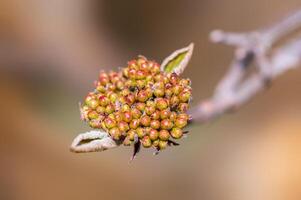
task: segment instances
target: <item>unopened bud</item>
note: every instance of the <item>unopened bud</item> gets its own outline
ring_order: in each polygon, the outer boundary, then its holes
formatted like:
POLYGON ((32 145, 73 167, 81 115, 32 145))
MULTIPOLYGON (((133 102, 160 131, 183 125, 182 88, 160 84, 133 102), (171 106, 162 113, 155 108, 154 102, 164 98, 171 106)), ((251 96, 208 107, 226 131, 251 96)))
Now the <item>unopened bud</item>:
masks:
POLYGON ((96 111, 92 110, 88 112, 88 115, 89 119, 96 119, 100 116, 99 115, 96 111))
POLYGON ((173 126, 173 124, 169 119, 165 119, 161 121, 161 128, 166 130, 170 130, 173 126))
POLYGON ((172 129, 171 132, 171 136, 176 139, 178 139, 182 137, 183 135, 183 133, 182 129, 176 127, 172 129))
POLYGON ((149 126, 151 121, 150 117, 146 115, 145 115, 141 117, 140 122, 143 126, 149 126))
POLYGON ((141 141, 142 145, 146 148, 147 148, 151 147, 152 143, 150 138, 148 137, 150 136, 144 136, 141 141))
POLYGON ((121 134, 120 130, 116 127, 112 128, 109 130, 109 132, 110 134, 114 140, 119 140, 121 136, 121 134))
POLYGON ((157 99, 156 106, 159 110, 163 110, 167 108, 168 107, 168 103, 165 99, 161 98, 159 99, 157 99))
POLYGON ((166 142, 168 141, 164 141, 160 140, 159 143, 159 145, 158 145, 160 149, 161 150, 166 149, 168 143, 166 142))
POLYGON ((154 129, 159 129, 160 127, 160 121, 158 120, 152 120, 150 124, 150 127, 154 129))
POLYGON ((159 136, 159 132, 157 130, 153 129, 151 129, 149 135, 149 136, 152 141, 157 140, 159 136))
POLYGON ((168 131, 166 130, 162 130, 159 132, 159 136, 160 140, 167 141, 170 137, 170 135, 168 131))
POLYGON ((176 127, 180 128, 184 128, 187 124, 187 120, 182 118, 177 118, 175 122, 176 127))
POLYGON ((116 126, 116 121, 113 119, 108 117, 104 120, 106 128, 110 129, 116 126))
POLYGON ((130 123, 132 119, 132 116, 130 111, 127 111, 123 113, 123 121, 128 122, 126 123, 130 123))
POLYGON ((127 122, 121 121, 118 123, 118 127, 121 132, 124 133, 129 130, 129 126, 127 122))
POLYGON ((137 119, 133 119, 130 123, 130 128, 132 129, 136 129, 139 125, 139 120, 137 119))

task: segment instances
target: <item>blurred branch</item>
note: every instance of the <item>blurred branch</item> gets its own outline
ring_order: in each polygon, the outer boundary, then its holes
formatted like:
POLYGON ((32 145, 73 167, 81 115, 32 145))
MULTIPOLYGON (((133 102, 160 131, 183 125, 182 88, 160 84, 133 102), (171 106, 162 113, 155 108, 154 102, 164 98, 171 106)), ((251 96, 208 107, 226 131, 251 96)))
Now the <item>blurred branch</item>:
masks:
POLYGON ((244 33, 228 33, 218 30, 211 32, 210 37, 212 42, 234 46, 235 50, 234 57, 230 66, 229 70, 217 86, 213 95, 210 99, 202 102, 195 108, 190 111, 191 114, 194 121, 202 122, 210 120, 223 114, 229 111, 236 110, 250 100, 259 92, 267 88, 271 81, 288 70, 297 66, 301 58, 301 38, 298 38, 293 41, 287 43, 273 52, 271 52, 272 48, 275 43, 292 32, 301 27, 301 10, 283 20, 268 28, 244 33), (253 67, 251 63, 255 64, 256 71, 251 74, 248 74, 249 68, 253 67), (270 57, 268 55, 271 51, 270 57))

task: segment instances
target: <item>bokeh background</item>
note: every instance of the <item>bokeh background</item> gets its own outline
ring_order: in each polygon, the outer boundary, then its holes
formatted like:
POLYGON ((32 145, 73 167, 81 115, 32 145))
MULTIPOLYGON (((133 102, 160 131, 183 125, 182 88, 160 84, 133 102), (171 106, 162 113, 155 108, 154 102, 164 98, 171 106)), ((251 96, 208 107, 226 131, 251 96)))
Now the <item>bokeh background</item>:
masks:
POLYGON ((216 121, 191 127, 189 137, 181 141, 181 146, 167 149, 158 156, 152 156, 151 150, 143 150, 132 164, 128 162, 133 149, 126 147, 122 147, 101 153, 75 154, 69 152, 69 145, 76 134, 90 130, 79 118, 78 104, 92 87, 100 69, 109 70, 124 66, 128 60, 140 54, 144 55, 159 62, 173 51, 194 42, 196 46, 191 63, 183 75, 192 79, 194 94, 194 104, 210 96, 216 84, 226 71, 233 53, 231 48, 212 44, 208 41, 208 33, 213 29, 218 28, 230 31, 246 31, 269 25, 293 11, 301 8, 301 2, 297 0, 255 0, 251 1, 237 0, 154 0, 150 1, 138 0, 119 1, 111 0, 1 0, 0 5, 0 147, 0 196, 1 200, 120 199, 167 199, 242 200, 301 200, 301 70, 290 71, 278 79, 268 91, 259 95, 235 114, 225 115, 216 121))

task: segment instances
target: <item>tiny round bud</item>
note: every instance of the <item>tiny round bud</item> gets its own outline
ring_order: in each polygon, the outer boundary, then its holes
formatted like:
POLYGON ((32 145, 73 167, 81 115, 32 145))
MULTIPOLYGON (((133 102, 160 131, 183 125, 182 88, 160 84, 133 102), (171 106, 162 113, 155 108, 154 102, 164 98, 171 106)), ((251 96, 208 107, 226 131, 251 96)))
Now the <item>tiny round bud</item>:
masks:
POLYGON ((140 80, 145 78, 146 76, 146 72, 142 70, 138 70, 136 73, 136 79, 139 79, 140 80))
POLYGON ((189 86, 190 84, 190 80, 188 79, 181 79, 179 83, 180 85, 185 86, 189 86))
POLYGON ((123 121, 124 121, 128 123, 130 123, 132 119, 132 116, 130 111, 125 111, 127 112, 123 112, 123 121))
POLYGON ((136 69, 137 71, 138 67, 136 60, 132 60, 128 62, 128 65, 129 69, 136 69))
POLYGON ((176 85, 172 88, 173 94, 177 95, 181 94, 180 93, 183 89, 183 87, 179 85, 176 85))
POLYGON ((129 94, 126 96, 125 97, 126 103, 130 105, 132 105, 135 101, 135 96, 134 95, 130 93, 131 94, 129 94))
POLYGON ((98 120, 90 120, 89 122, 89 126, 92 128, 100 128, 101 125, 98 120))
POLYGON ((104 93, 106 90, 104 86, 99 84, 98 84, 96 88, 96 90, 102 93, 104 93))
POLYGON ((161 98, 159 98, 159 100, 158 98, 156 102, 156 106, 159 110, 163 110, 167 108, 168 107, 168 103, 165 99, 161 98))
POLYGON ((169 115, 169 119, 173 122, 175 122, 175 121, 177 117, 177 116, 176 112, 171 112, 170 117, 169 115))
POLYGON ((162 110, 160 113, 160 117, 161 119, 165 119, 169 118, 169 117, 171 113, 169 109, 164 109, 166 110, 162 110))
POLYGON ((164 83, 165 84, 169 83, 169 78, 167 76, 163 76, 163 79, 162 79, 164 83))
POLYGON ((109 100, 106 96, 102 95, 99 97, 99 104, 102 106, 107 106, 108 105, 110 101, 109 100))
POLYGON ((160 130, 159 135, 160 140, 167 141, 170 137, 170 135, 168 131, 166 130, 160 130))
POLYGON ((160 140, 158 139, 154 141, 153 141, 152 145, 154 146, 152 147, 158 147, 159 145, 160 140))
POLYGON ((149 98, 151 98, 153 94, 153 92, 151 88, 146 88, 145 90, 148 97, 149 98))
POLYGON ((140 66, 145 63, 147 62, 145 57, 140 55, 138 59, 137 60, 137 64, 140 66))
POLYGON ((122 113, 118 111, 119 112, 115 112, 114 115, 115 119, 117 122, 121 122, 123 118, 122 113))
POLYGON ((109 100, 114 103, 115 103, 118 98, 118 95, 115 93, 111 93, 109 96, 109 100))
POLYGON ((153 114, 156 110, 155 107, 147 107, 145 108, 145 112, 148 116, 149 115, 153 114))
POLYGON ((143 138, 146 134, 144 129, 140 127, 139 126, 136 130, 136 132, 139 138, 143 138))
POLYGON ((151 147, 152 143, 150 138, 148 137, 150 136, 144 136, 141 141, 141 144, 146 148, 147 148, 151 147))
POLYGON ((171 132, 171 136, 176 139, 178 139, 182 137, 183 135, 183 133, 182 129, 175 127, 173 128, 172 128, 171 132))
POLYGON ((107 117, 112 119, 116 120, 115 117, 116 116, 112 113, 107 116, 107 117))
POLYGON ((150 100, 149 99, 146 103, 146 106, 153 107, 157 106, 156 105, 156 103, 154 101, 150 100))
POLYGON ((119 140, 121 136, 121 134, 120 130, 116 127, 113 127, 115 128, 111 128, 109 131, 110 136, 111 135, 114 140, 119 140))
POLYGON ((170 130, 173 126, 173 122, 170 121, 172 120, 166 119, 165 119, 161 121, 161 128, 166 130, 170 130))
POLYGON ((124 104, 126 103, 125 97, 123 96, 119 96, 118 99, 119 103, 124 104))
POLYGON ((129 105, 128 104, 124 104, 123 106, 122 104, 121 111, 124 112, 129 112, 131 110, 129 105))
POLYGON ((134 79, 136 78, 136 70, 134 69, 129 69, 128 74, 129 78, 134 79))
POLYGON ((155 140, 157 140, 159 136, 159 132, 157 130, 153 129, 151 129, 149 133, 149 135, 150 139, 154 141, 155 140))
POLYGON ((158 63, 154 63, 152 69, 151 67, 151 72, 155 74, 159 73, 160 71, 160 65, 158 63))
POLYGON ((175 73, 172 73, 170 76, 170 83, 174 85, 176 85, 177 84, 179 80, 179 76, 175 73))
POLYGON ((149 126, 151 121, 150 117, 146 115, 145 115, 141 117, 140 122, 143 126, 149 126))
POLYGON ((160 127, 160 121, 158 120, 152 120, 150 124, 150 127, 154 129, 159 129, 160 127))
POLYGON ((157 82, 154 84, 154 88, 157 89, 164 89, 165 87, 165 85, 163 81, 158 81, 160 82, 157 82))
POLYGON ((144 90, 143 90, 139 91, 139 93, 137 95, 137 100, 141 102, 143 102, 147 101, 148 97, 148 95, 146 91, 144 90))
POLYGON ((156 82, 163 81, 164 76, 162 74, 158 74, 156 75, 155 75, 154 79, 156 82))
POLYGON ((142 63, 140 67, 141 70, 143 70, 147 71, 149 66, 148 63, 142 63))
POLYGON ((181 92, 178 96, 180 101, 184 103, 188 102, 190 98, 191 95, 190 92, 183 92, 185 91, 181 92))
POLYGON ((92 110, 88 112, 88 118, 91 119, 96 119, 100 116, 99 115, 96 111, 92 110))
POLYGON ((129 126, 127 122, 121 121, 118 123, 118 127, 121 132, 124 133, 129 130, 129 126))
POLYGON ((143 112, 145 109, 145 105, 146 107, 145 103, 138 102, 137 104, 136 102, 136 107, 139 111, 143 112))
POLYGON ((148 83, 149 82, 152 81, 153 77, 152 75, 147 75, 145 79, 148 83))
POLYGON ((144 80, 137 80, 136 83, 137 83, 137 87, 140 89, 144 88, 146 85, 146 81, 144 80))
POLYGON ((99 81, 101 85, 105 85, 109 83, 109 77, 101 77, 100 76, 99 81))
POLYGON ((189 105, 186 103, 180 103, 178 107, 178 110, 181 112, 185 112, 189 109, 189 105))
POLYGON ((135 130, 131 129, 127 132, 127 133, 130 140, 133 141, 135 140, 135 136, 136 134, 135 130))
POLYGON ((164 141, 160 140, 159 143, 159 145, 158 145, 160 149, 161 150, 166 148, 168 143, 166 142, 168 141, 164 141))
POLYGON ((130 128, 132 129, 136 129, 139 125, 139 120, 137 119, 133 119, 130 123, 130 128))
POLYGON ((109 78, 109 75, 103 71, 102 70, 99 74, 99 78, 109 78))
POLYGON ((173 93, 172 90, 173 89, 165 89, 165 96, 167 97, 171 97, 173 93))
POLYGON ((105 112, 105 107, 99 106, 97 106, 96 111, 101 114, 104 114, 105 112))
POLYGON ((115 108, 113 104, 110 104, 106 106, 106 112, 105 110, 106 114, 110 114, 114 112, 115 110, 115 108))
POLYGON ((175 95, 171 97, 170 102, 172 107, 174 107, 178 105, 180 101, 181 100, 177 97, 179 96, 175 96, 175 95))
POLYGON ((165 93, 164 89, 155 89, 154 91, 154 95, 157 97, 163 97, 165 93))
POLYGON ((118 73, 116 72, 112 72, 114 71, 110 72, 109 77, 112 83, 116 83, 119 79, 118 73))
POLYGON ((130 94, 130 90, 127 88, 123 89, 120 93, 120 95, 124 96, 124 97, 129 94, 130 94))
POLYGON ((131 110, 132 116, 134 119, 139 119, 140 118, 142 114, 141 111, 136 108, 134 108, 131 110))
POLYGON ((157 110, 151 115, 151 119, 156 120, 158 120, 160 117, 160 112, 161 111, 157 110))
POLYGON ((115 91, 116 89, 116 88, 115 84, 113 84, 109 83, 108 85, 107 83, 107 89, 111 91, 115 91))
POLYGON ((124 83, 121 81, 117 81, 116 84, 116 88, 120 90, 124 89, 124 83))
POLYGON ((116 121, 114 119, 107 117, 108 118, 104 118, 106 119, 104 120, 106 128, 110 129, 116 126, 116 121))
POLYGON ((95 109, 96 109, 96 108, 99 104, 97 100, 95 99, 91 99, 85 102, 87 103, 87 104, 90 108, 95 109))
POLYGON ((185 113, 182 113, 178 114, 177 118, 181 118, 187 120, 189 120, 189 115, 185 113))
POLYGON ((182 118, 177 118, 175 122, 176 127, 180 128, 184 128, 187 124, 187 120, 182 118))

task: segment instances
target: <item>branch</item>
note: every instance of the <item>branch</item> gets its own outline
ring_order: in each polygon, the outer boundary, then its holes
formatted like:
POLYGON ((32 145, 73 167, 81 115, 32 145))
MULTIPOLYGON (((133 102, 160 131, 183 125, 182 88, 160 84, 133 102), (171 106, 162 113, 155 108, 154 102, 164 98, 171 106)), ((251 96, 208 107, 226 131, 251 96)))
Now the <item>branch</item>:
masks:
POLYGON ((301 38, 298 38, 284 45, 272 53, 272 46, 278 41, 290 33, 301 27, 301 10, 283 20, 268 28, 245 33, 228 33, 218 30, 211 32, 210 37, 211 41, 217 43, 221 43, 235 47, 235 53, 231 64, 229 70, 217 86, 211 99, 201 102, 196 108, 191 109, 190 113, 194 121, 202 122, 211 120, 229 111, 235 110, 239 108, 255 96, 259 92, 267 88, 270 82, 285 72, 297 66, 301 58, 301 38), (247 74, 252 63, 255 63, 256 70, 257 71, 251 74, 247 74), (271 52, 271 56, 267 56, 271 52))

